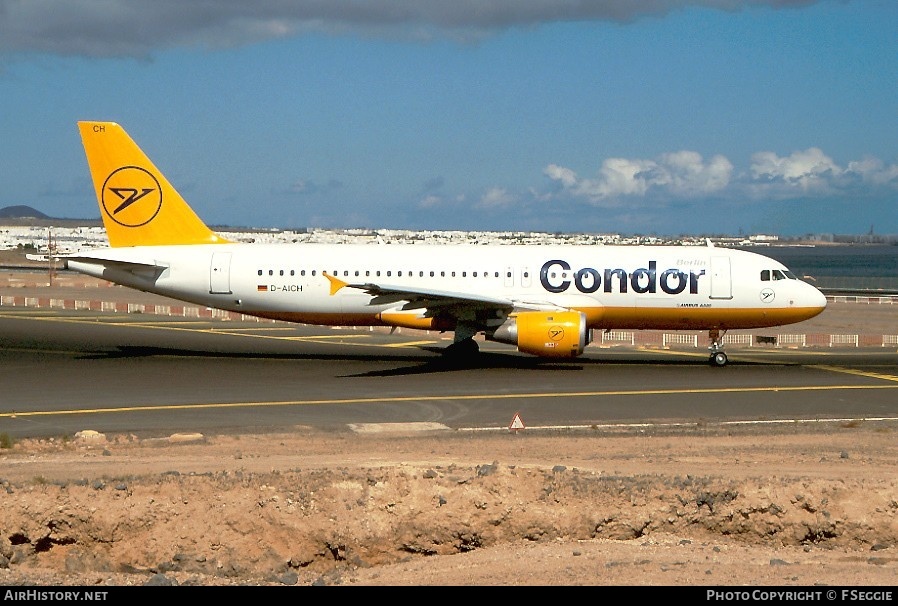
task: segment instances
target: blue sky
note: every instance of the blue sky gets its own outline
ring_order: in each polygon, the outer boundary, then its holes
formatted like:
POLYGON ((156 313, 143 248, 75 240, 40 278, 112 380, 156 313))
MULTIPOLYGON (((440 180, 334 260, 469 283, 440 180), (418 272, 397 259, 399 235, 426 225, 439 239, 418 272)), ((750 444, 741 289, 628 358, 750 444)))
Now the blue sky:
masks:
POLYGON ((120 122, 207 223, 232 226, 543 231, 678 235, 721 234, 898 233, 898 4, 892 0, 531 0, 400 0, 342 1, 0 0, 0 207, 25 204, 57 218, 99 217, 76 125, 78 119, 120 122))

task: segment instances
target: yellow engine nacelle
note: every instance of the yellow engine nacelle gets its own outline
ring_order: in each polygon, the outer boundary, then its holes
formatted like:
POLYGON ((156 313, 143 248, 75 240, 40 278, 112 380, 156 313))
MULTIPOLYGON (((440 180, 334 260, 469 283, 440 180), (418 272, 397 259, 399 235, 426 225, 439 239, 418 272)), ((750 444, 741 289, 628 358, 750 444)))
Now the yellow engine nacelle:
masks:
POLYGON ((590 335, 585 314, 574 311, 523 312, 511 317, 487 338, 494 341, 516 345, 519 351, 543 357, 562 358, 571 358, 581 355, 590 340, 590 335))

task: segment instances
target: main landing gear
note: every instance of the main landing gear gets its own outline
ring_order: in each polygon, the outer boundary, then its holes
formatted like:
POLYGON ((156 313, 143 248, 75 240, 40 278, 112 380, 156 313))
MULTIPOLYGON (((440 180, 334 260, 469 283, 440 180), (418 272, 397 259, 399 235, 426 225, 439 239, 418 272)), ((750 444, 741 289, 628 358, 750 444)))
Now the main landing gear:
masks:
POLYGON ((466 357, 477 354, 479 351, 479 345, 471 338, 464 338, 444 348, 442 353, 445 357, 457 359, 466 357))
POLYGON ((711 329, 709 332, 709 337, 711 344, 709 348, 710 352, 709 362, 712 366, 721 367, 725 366, 728 362, 728 358, 726 354, 723 350, 721 340, 726 331, 721 332, 719 329, 711 329))
POLYGON ((458 360, 467 358, 476 355, 479 351, 479 347, 473 338, 478 332, 479 326, 471 322, 459 322, 455 329, 453 344, 443 349, 443 354, 445 358, 458 360))

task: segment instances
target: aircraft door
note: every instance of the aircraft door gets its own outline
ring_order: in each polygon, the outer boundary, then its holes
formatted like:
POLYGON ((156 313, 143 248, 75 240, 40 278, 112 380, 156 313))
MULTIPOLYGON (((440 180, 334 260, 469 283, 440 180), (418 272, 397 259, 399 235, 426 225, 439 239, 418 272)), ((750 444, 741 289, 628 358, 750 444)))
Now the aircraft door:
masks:
POLYGON ((723 256, 712 256, 710 269, 711 273, 711 289, 710 298, 715 299, 732 299, 732 283, 730 258, 723 256))
POLYGON ((514 268, 508 265, 505 269, 505 273, 504 286, 507 287, 514 287, 514 268))
POLYGON ((230 281, 230 265, 232 252, 217 252, 212 255, 210 270, 210 294, 231 294, 230 281))

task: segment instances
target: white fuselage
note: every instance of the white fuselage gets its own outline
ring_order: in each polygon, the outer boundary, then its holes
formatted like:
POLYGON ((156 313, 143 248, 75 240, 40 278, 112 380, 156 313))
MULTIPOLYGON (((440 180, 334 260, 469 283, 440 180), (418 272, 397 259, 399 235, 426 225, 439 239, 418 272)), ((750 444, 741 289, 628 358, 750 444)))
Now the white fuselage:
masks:
POLYGON ((84 252, 68 262, 71 269, 135 288, 206 306, 294 322, 330 325, 391 325, 447 329, 422 310, 402 310, 402 301, 378 299, 357 286, 367 284, 431 291, 446 295, 479 297, 513 302, 514 309, 572 309, 584 313, 590 329, 727 329, 764 327, 798 322, 818 314, 826 306, 825 297, 812 286, 794 278, 781 263, 761 255, 729 248, 689 246, 583 246, 340 244, 217 244, 110 248, 84 252), (334 290, 325 273, 351 286, 334 290))

